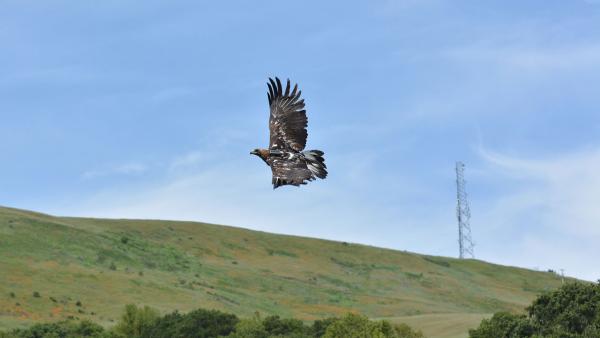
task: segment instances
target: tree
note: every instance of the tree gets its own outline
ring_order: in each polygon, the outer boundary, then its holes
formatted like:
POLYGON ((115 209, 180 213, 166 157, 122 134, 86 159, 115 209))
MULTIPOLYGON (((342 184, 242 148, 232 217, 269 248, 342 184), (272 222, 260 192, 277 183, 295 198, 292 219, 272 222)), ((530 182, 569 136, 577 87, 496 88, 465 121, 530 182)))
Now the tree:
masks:
POLYGON ((397 334, 399 338, 424 338, 424 336, 422 332, 413 330, 411 327, 406 324, 402 323, 395 326, 395 329, 397 334))
POLYGON ((176 334, 179 324, 182 320, 183 315, 176 311, 171 313, 157 319, 147 330, 147 337, 156 338, 163 338, 176 337, 176 334))
POLYGON ((239 320, 235 315, 213 310, 198 309, 183 315, 176 311, 166 315, 156 320, 148 330, 148 334, 143 337, 160 338, 210 338, 222 336, 226 336, 235 331, 235 326, 239 320))
POLYGON ((220 312, 222 311, 199 309, 191 312, 184 316, 179 331, 183 335, 180 337, 210 338, 228 335, 235 330, 235 326, 239 320, 236 315, 220 312))
POLYGON ((116 332, 127 337, 136 338, 144 337, 147 332, 159 317, 158 311, 147 306, 139 307, 133 304, 128 304, 125 308, 124 312, 115 328, 116 332))
POLYGON ((340 319, 336 320, 327 327, 324 337, 327 338, 423 338, 422 333, 414 331, 405 325, 396 326, 386 321, 370 321, 367 317, 350 313, 340 319))
POLYGON ((527 309, 528 315, 516 315, 503 312, 497 313, 490 319, 484 319, 478 328, 469 332, 471 338, 511 338, 516 337, 521 338, 525 337, 540 338, 595 338, 600 337, 600 285, 596 283, 585 283, 577 282, 565 284, 557 290, 540 295, 527 309))
POLYGON ((236 324, 235 331, 227 337, 230 338, 268 338, 269 335, 263 324, 263 323, 259 316, 254 316, 253 318, 245 319, 241 320, 236 324))
POLYGON ((483 320, 478 328, 469 331, 469 338, 522 338, 531 337, 534 332, 534 328, 526 316, 522 315, 515 315, 505 312, 501 312, 494 314, 492 318, 483 320))
POLYGON ((324 336, 327 329, 330 325, 338 319, 334 317, 331 317, 320 320, 315 320, 312 325, 310 331, 312 336, 315 337, 322 337, 324 336))
POLYGON ((600 315, 600 284, 576 283, 568 283, 556 291, 544 294, 538 297, 527 310, 532 321, 538 328, 541 334, 550 334, 559 327, 569 333, 580 334, 584 333, 588 327, 593 326, 597 323, 600 315))
POLYGON ((263 321, 263 325, 265 329, 270 336, 284 336, 293 334, 308 335, 309 328, 304 325, 303 322, 297 319, 288 318, 286 319, 282 319, 278 316, 268 316, 263 321))

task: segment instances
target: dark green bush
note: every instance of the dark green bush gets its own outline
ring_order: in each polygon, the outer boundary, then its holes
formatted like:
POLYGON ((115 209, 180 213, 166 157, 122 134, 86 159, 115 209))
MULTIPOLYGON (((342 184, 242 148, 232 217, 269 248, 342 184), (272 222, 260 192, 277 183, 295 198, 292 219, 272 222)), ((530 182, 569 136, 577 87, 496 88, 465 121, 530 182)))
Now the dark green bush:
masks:
POLYGON ((71 321, 64 321, 53 323, 36 324, 27 329, 17 329, 3 335, 5 336, 0 335, 0 337, 13 338, 81 338, 85 337, 100 338, 118 337, 104 330, 100 325, 85 320, 78 323, 71 321))
POLYGON ((504 312, 500 312, 493 315, 492 319, 484 319, 478 328, 469 331, 470 338, 518 338, 531 337, 534 332, 534 327, 526 316, 522 315, 516 315, 504 312))
POLYGON ((180 323, 182 320, 183 315, 176 311, 174 312, 160 317, 151 324, 145 331, 145 337, 151 337, 155 338, 164 337, 175 337, 180 323))
POLYGON ((182 314, 175 312, 166 315, 156 320, 153 325, 149 328, 147 337, 156 338, 209 338, 222 336, 226 336, 235 331, 235 326, 239 320, 235 315, 213 310, 198 309, 186 314, 182 314))
POLYGON ((294 334, 308 334, 309 328, 305 326, 303 322, 297 319, 282 319, 278 316, 268 316, 263 321, 263 325, 265 329, 270 336, 276 336, 294 334))
POLYGON ((558 290, 540 295, 527 309, 527 316, 504 313, 497 313, 490 319, 483 320, 478 328, 470 331, 470 338, 494 338, 503 337, 510 338, 514 337, 523 338, 531 337, 540 338, 600 338, 600 285, 596 283, 584 283, 578 282, 565 284, 558 290))
POLYGON ((180 326, 180 332, 184 333, 183 337, 210 338, 210 337, 225 336, 234 331, 236 325, 239 320, 235 315, 213 310, 198 309, 186 314, 183 321, 180 326))
POLYGON ((581 334, 589 327, 594 325, 600 315, 600 284, 568 283, 556 291, 544 294, 537 298, 528 309, 529 316, 531 320, 539 329, 539 333, 544 334, 551 334, 558 326, 568 333, 581 334))
POLYGON ((310 331, 312 336, 315 337, 323 337, 327 329, 331 324, 337 320, 337 318, 333 317, 332 317, 320 320, 315 320, 312 325, 310 331))

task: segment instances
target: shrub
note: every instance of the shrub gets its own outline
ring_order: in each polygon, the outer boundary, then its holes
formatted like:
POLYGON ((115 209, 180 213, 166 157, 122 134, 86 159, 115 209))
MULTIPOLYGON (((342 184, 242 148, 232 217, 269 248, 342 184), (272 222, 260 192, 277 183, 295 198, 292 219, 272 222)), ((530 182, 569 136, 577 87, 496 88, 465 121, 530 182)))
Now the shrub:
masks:
POLYGON ((268 338, 269 335, 263 324, 259 316, 254 316, 253 318, 247 319, 242 320, 237 323, 235 327, 235 331, 228 336, 228 338, 268 338))
POLYGON ((41 296, 39 292, 38 291, 34 291, 32 295, 34 296, 32 297, 38 298, 42 297, 41 296))
POLYGON ((84 320, 79 323, 79 325, 74 327, 74 334, 83 336, 84 337, 90 337, 97 336, 102 333, 103 333, 104 329, 99 325, 92 322, 88 320, 84 320))
POLYGON ((274 336, 294 334, 308 334, 309 328, 304 325, 303 322, 297 319, 282 319, 278 316, 268 316, 263 321, 263 326, 270 336, 274 336))
POLYGON ((17 329, 5 334, 0 333, 0 337, 13 338, 80 338, 84 337, 101 338, 118 338, 115 335, 104 331, 104 329, 99 325, 87 320, 83 320, 82 322, 76 323, 72 321, 65 321, 50 323, 36 324, 27 329, 17 329))
POLYGON ((406 324, 402 323, 395 326, 395 330, 399 338, 424 338, 424 336, 422 332, 413 330, 411 327, 406 324))
POLYGON ((149 326, 145 332, 147 337, 157 338, 178 337, 177 332, 180 321, 181 323, 183 315, 176 311, 171 313, 164 316, 158 318, 149 326))
POLYGON ((405 325, 399 326, 395 326, 386 321, 370 321, 367 317, 354 314, 349 314, 335 321, 329 325, 323 337, 328 338, 414 338, 419 338, 423 337, 421 332, 414 331, 405 325))
POLYGON ((320 320, 315 320, 312 325, 310 331, 312 336, 315 337, 320 337, 324 336, 327 329, 331 324, 337 320, 337 318, 333 317, 332 317, 320 320))
POLYGON ((529 316, 504 313, 497 313, 490 319, 483 320, 478 328, 469 332, 471 338, 483 338, 512 337, 525 338, 529 337, 544 338, 550 337, 579 338, 585 338, 600 337, 600 285, 596 283, 578 283, 567 283, 558 290, 540 295, 527 309, 529 316))
POLYGON ((236 325, 239 320, 235 315, 213 310, 198 309, 187 314, 184 317, 179 330, 185 335, 182 336, 189 337, 193 336, 200 338, 206 338, 227 335, 234 331, 236 325))
POLYGON ((501 312, 494 314, 492 318, 483 320, 478 328, 469 331, 469 338, 496 338, 500 337, 507 338, 518 338, 531 337, 534 332, 533 326, 524 315, 515 315, 504 312, 501 312))
POLYGON ((116 332, 125 336, 134 338, 143 336, 151 327, 159 317, 159 313, 155 310, 147 306, 142 308, 132 304, 125 306, 125 310, 120 320, 115 327, 116 332))
POLYGON ((235 315, 225 313, 215 310, 198 309, 184 315, 174 312, 158 319, 154 323, 149 329, 149 335, 146 337, 159 338, 175 338, 179 337, 184 338, 190 337, 197 338, 209 338, 222 336, 226 336, 233 332, 239 320, 235 315))
POLYGON ((568 283, 556 291, 544 294, 537 298, 527 310, 532 321, 539 329, 540 333, 545 334, 552 334, 553 328, 562 327, 569 333, 581 334, 599 318, 600 314, 600 284, 568 283))

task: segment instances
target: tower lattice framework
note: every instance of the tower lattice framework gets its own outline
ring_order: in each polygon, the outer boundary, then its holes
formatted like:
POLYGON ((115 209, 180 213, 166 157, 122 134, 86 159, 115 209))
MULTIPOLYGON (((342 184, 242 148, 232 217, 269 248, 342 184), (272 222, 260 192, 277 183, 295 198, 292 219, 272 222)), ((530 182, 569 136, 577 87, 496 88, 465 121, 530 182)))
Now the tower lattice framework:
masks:
POLYGON ((465 165, 461 162, 457 162, 456 167, 457 202, 457 213, 459 236, 459 258, 463 259, 469 257, 474 259, 474 254, 473 250, 474 246, 471 235, 471 231, 470 220, 471 216, 470 209, 467 198, 466 188, 466 182, 464 177, 465 165))

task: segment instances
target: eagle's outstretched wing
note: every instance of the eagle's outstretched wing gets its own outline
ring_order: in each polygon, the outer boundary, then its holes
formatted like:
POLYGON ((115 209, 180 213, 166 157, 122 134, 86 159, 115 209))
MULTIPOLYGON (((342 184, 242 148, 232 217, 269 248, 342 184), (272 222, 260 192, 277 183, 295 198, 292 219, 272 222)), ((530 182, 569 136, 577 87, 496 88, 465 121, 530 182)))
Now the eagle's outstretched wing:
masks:
POLYGON ((282 185, 291 185, 298 186, 302 184, 306 184, 309 181, 314 180, 314 177, 308 168, 306 162, 302 159, 299 158, 295 159, 282 158, 274 158, 271 163, 273 188, 276 188, 282 185))
POLYGON ((280 81, 276 76, 275 81, 270 78, 268 84, 269 90, 268 97, 270 108, 270 117, 269 121, 270 137, 269 148, 285 150, 302 151, 306 145, 307 133, 307 117, 304 108, 304 100, 300 99, 301 91, 297 91, 297 83, 291 92, 289 78, 284 92, 280 81))

